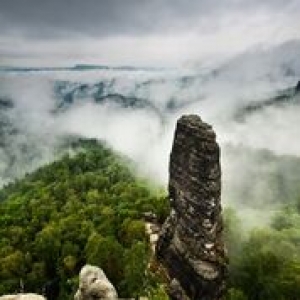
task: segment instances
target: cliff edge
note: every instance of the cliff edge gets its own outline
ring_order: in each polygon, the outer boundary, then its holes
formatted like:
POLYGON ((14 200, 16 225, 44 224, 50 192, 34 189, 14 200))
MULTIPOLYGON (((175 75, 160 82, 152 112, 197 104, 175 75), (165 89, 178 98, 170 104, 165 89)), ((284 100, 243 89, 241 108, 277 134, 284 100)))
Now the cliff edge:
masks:
POLYGON ((221 212, 221 184, 220 151, 216 140, 216 136, 211 126, 205 123, 196 115, 183 116, 178 120, 169 165, 169 197, 172 210, 162 228, 157 245, 156 254, 157 258, 166 268, 171 280, 170 297, 177 300, 190 299, 213 300, 222 299, 225 291, 225 285, 227 270, 227 261, 222 236, 223 226, 221 212))

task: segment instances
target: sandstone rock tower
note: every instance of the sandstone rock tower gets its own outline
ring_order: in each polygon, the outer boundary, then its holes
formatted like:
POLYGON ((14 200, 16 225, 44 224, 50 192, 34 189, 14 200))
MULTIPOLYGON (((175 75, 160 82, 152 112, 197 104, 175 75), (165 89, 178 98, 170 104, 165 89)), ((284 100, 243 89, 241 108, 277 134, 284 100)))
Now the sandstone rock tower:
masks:
POLYGON ((172 210, 161 231, 157 246, 156 254, 158 258, 166 268, 171 279, 170 295, 172 299, 181 300, 185 299, 204 300, 213 300, 222 299, 225 289, 225 284, 227 269, 227 261, 222 238, 222 223, 220 198, 221 188, 221 172, 219 160, 220 152, 216 139, 215 133, 209 125, 201 121, 200 117, 194 115, 183 116, 178 120, 170 160, 169 171, 170 175, 169 182, 169 194, 172 210))

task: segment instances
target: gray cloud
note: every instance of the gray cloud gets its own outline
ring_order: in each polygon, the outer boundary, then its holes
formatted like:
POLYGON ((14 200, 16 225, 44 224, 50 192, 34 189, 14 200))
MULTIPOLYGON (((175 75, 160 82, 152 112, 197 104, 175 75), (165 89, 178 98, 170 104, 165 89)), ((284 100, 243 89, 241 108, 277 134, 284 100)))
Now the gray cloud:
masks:
POLYGON ((290 8, 299 12, 299 1, 287 1, 271 0, 265 1, 251 0, 204 0, 200 1, 190 0, 106 0, 54 0, 50 1, 32 0, 2 0, 0 4, 0 32, 21 32, 26 35, 42 37, 65 36, 71 33, 75 35, 106 36, 115 35, 137 35, 158 32, 173 32, 190 29, 201 23, 201 30, 208 30, 215 27, 223 16, 244 13, 253 14, 264 10, 268 13, 287 11, 291 13, 290 8))
POLYGON ((276 45, 292 39, 299 39, 300 16, 300 0, 288 0, 284 2, 280 0, 153 0, 54 0, 50 1, 36 0, 0 0, 0 65, 25 65, 29 66, 54 65, 68 65, 80 62, 100 64, 127 65, 181 66, 187 62, 192 62, 188 65, 201 64, 216 60, 220 61, 253 47, 276 45))
MULTIPOLYGON (((298 122, 300 110, 299 99, 284 105, 265 106, 247 115, 243 120, 237 120, 235 112, 245 111, 253 103, 263 103, 285 88, 294 86, 300 78, 300 65, 299 60, 300 42, 294 41, 266 51, 250 52, 230 60, 212 73, 197 74, 166 70, 154 71, 117 71, 73 72, 69 71, 16 73, 10 76, 4 73, 0 74, 0 97, 13 99, 15 106, 12 110, 11 120, 20 134, 10 137, 14 140, 10 144, 12 150, 0 154, 0 185, 2 172, 6 176, 10 153, 18 157, 17 163, 23 163, 24 168, 18 168, 23 171, 30 160, 21 150, 21 145, 33 147, 32 153, 36 159, 32 168, 53 158, 53 148, 62 136, 73 134, 107 141, 115 150, 132 158, 142 173, 165 183, 167 178, 168 155, 170 151, 176 119, 182 114, 195 113, 215 127, 222 150, 222 155, 224 186, 223 201, 232 204, 244 206, 245 197, 251 200, 250 206, 259 207, 273 203, 278 197, 277 193, 283 184, 273 187, 278 173, 287 183, 300 177, 298 170, 281 167, 287 158, 280 156, 289 154, 299 157, 300 149, 298 122), (119 94, 128 97, 133 95, 139 99, 147 99, 152 105, 138 106, 134 109, 125 108, 115 102, 107 102, 95 104, 94 100, 99 82, 104 84, 104 93, 119 94), (73 90, 74 100, 71 105, 69 100, 59 114, 52 115, 63 99, 57 95, 57 84, 65 89, 58 89, 65 95, 73 90), (262 165, 262 159, 267 152, 258 149, 266 149, 272 152, 262 165), (80 86, 88 87, 81 90, 80 86), (155 106, 156 110, 148 108, 155 106)), ((251 210, 250 216, 258 216, 251 210)), ((266 210, 269 214, 271 205, 266 210)), ((294 165, 292 160, 289 165, 294 165)))

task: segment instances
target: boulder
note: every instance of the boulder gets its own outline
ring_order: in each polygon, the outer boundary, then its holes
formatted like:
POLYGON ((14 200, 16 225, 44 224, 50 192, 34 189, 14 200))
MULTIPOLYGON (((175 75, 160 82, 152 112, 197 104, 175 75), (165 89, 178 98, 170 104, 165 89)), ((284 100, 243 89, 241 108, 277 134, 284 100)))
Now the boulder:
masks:
POLYGON ((46 300, 43 296, 35 294, 15 294, 17 295, 12 295, 0 296, 0 300, 46 300))
POLYGON ((89 265, 85 265, 80 271, 79 280, 79 288, 75 295, 74 300, 90 300, 111 299, 116 299, 118 298, 116 290, 110 282, 104 273, 101 268, 94 266, 89 265))

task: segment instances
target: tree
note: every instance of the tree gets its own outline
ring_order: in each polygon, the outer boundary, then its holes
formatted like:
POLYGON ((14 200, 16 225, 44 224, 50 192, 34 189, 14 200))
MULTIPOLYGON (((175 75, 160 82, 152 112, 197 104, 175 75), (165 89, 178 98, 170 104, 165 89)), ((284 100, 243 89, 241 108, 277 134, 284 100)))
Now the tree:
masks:
POLYGON ((140 241, 146 241, 145 225, 144 221, 140 220, 132 220, 128 218, 126 219, 125 219, 121 227, 120 236, 121 241, 126 245, 124 246, 129 246, 134 243, 140 241))
POLYGON ((147 250, 148 248, 146 244, 142 242, 138 242, 133 244, 131 248, 126 251, 125 258, 125 265, 124 278, 126 278, 126 289, 128 294, 135 297, 143 295, 145 293, 146 277, 146 272, 145 272, 148 262, 148 255, 147 250))
POLYGON ((52 277, 56 276, 57 269, 57 265, 59 262, 59 260, 61 245, 60 231, 57 227, 49 224, 49 225, 45 227, 42 231, 38 233, 34 244, 35 248, 35 255, 39 257, 40 259, 45 262, 46 269, 48 274, 52 277))
POLYGON ((123 256, 124 250, 120 243, 114 238, 112 236, 104 237, 94 231, 89 238, 85 250, 87 263, 98 266, 103 269, 105 273, 108 277, 114 284, 118 286, 120 282, 123 277, 123 263, 124 265, 123 256))

